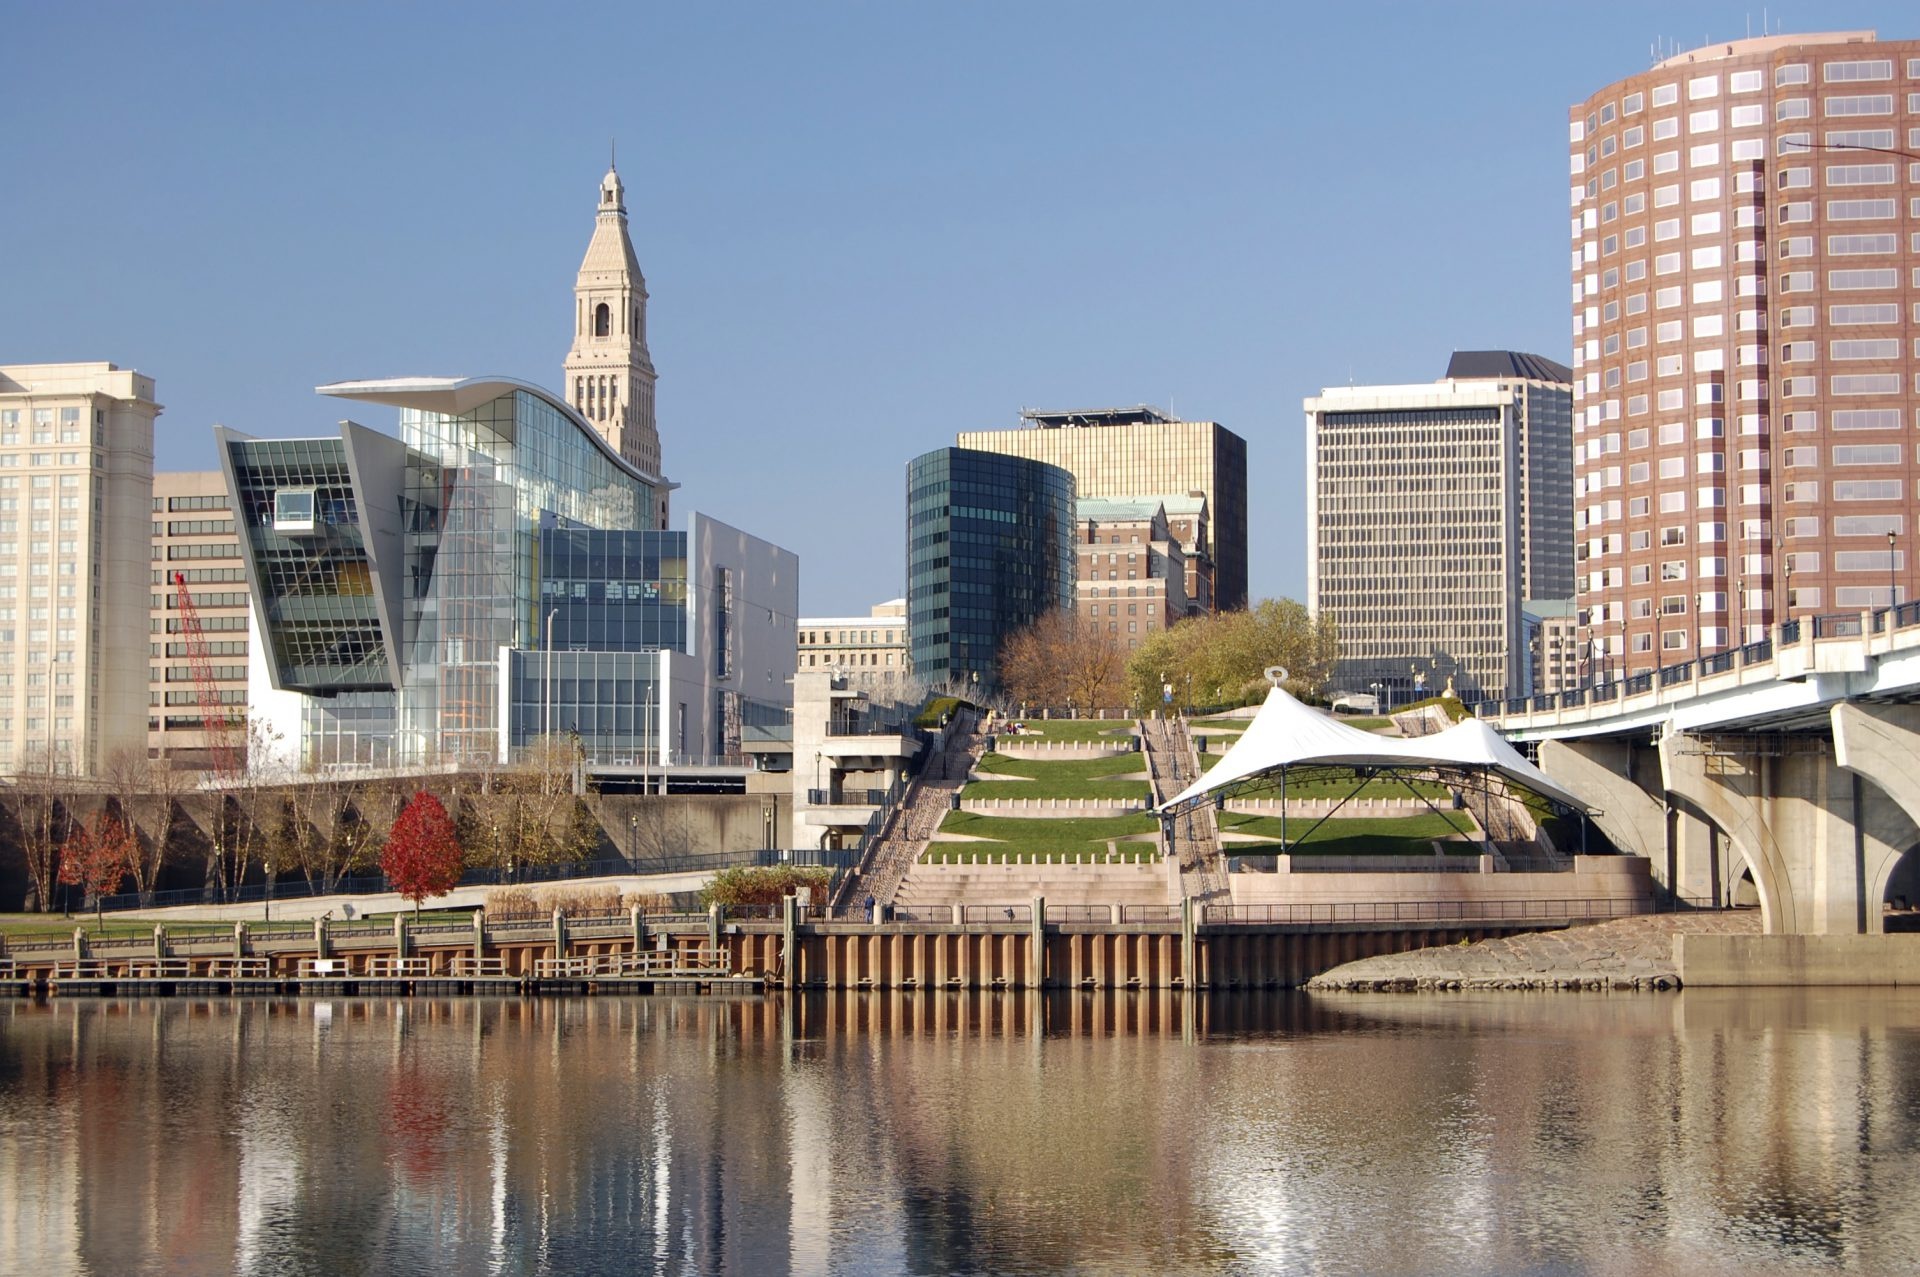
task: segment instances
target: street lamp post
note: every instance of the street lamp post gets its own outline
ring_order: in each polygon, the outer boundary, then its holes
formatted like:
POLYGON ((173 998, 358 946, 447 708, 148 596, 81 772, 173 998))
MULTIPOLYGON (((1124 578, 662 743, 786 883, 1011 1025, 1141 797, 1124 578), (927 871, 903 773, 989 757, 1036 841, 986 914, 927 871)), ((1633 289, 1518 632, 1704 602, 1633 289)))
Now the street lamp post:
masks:
POLYGON ((1898 604, 1897 592, 1896 546, 1897 540, 1896 532, 1890 528, 1886 534, 1889 553, 1889 613, 1898 604))
POLYGON ((1377 681, 1372 681, 1370 687, 1375 702, 1374 711, 1376 714, 1381 712, 1382 706, 1380 698, 1380 690, 1381 684, 1377 681))
POLYGON ((545 623, 542 723, 543 749, 543 771, 550 770, 552 685, 553 624, 559 608, 555 607, 548 612, 545 623))

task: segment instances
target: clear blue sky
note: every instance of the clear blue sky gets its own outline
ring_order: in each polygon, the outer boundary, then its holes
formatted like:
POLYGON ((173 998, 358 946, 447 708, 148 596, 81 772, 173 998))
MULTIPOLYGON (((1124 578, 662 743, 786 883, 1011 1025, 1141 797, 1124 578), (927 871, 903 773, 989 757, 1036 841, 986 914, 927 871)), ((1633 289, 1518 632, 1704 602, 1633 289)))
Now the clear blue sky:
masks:
MULTIPOLYGON (((0 363, 109 359, 159 379, 161 468, 212 467, 212 422, 263 435, 330 433, 341 415, 392 430, 390 410, 319 399, 312 386, 349 377, 507 373, 555 387, 570 338, 570 298, 611 136, 618 139, 635 244, 648 279, 665 467, 694 507, 798 551, 807 613, 859 611, 902 590, 903 463, 968 428, 1012 426, 1021 408, 1150 402, 1225 423, 1250 441, 1252 590, 1255 597, 1304 593, 1300 399, 1331 383, 1434 379, 1454 348, 1508 346, 1568 358, 1566 106, 1645 65, 1658 37, 1690 46, 1759 31, 1762 11, 1723 4, 1085 4, 542 6, 57 5, 0 3, 0 363)), ((1920 31, 1910 3, 1771 7, 1787 31, 1876 26, 1888 38, 1920 31)))

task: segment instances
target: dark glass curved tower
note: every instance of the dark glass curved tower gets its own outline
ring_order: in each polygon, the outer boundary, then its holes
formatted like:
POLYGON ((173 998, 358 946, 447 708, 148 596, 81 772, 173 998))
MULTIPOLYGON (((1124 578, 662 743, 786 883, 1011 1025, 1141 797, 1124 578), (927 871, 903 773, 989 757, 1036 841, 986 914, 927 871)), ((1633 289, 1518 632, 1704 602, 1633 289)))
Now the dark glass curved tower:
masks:
POLYGON ((997 656, 1004 639, 1050 610, 1073 607, 1075 585, 1074 528, 1075 481, 1071 473, 1055 465, 989 452, 944 447, 910 461, 907 476, 907 597, 912 667, 917 677, 979 684, 983 691, 999 687, 997 656))

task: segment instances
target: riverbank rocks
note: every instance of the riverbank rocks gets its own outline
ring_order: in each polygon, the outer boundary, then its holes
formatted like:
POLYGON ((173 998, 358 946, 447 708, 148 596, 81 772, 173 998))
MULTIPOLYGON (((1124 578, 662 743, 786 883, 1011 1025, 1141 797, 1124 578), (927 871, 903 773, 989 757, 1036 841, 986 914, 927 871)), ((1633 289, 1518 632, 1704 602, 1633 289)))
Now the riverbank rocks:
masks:
POLYGON ((1307 982, 1307 990, 1389 992, 1481 990, 1652 991, 1677 989, 1681 984, 1671 955, 1674 934, 1758 934, 1762 927, 1757 909, 1635 916, 1601 923, 1504 937, 1471 944, 1428 948, 1365 959, 1337 966, 1307 982))

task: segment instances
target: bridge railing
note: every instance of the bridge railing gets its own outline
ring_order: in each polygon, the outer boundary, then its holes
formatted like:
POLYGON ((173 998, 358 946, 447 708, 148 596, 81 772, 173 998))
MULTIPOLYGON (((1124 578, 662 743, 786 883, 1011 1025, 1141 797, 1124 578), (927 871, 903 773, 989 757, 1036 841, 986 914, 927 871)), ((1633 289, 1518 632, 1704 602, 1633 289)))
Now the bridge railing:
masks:
POLYGON ((1500 718, 1578 708, 1688 684, 1698 678, 1709 677, 1772 662, 1780 649, 1796 647, 1807 640, 1858 640, 1865 637, 1920 627, 1920 598, 1891 607, 1868 611, 1824 613, 1787 620, 1777 627, 1775 634, 1716 653, 1634 674, 1618 681, 1604 681, 1550 693, 1475 703, 1470 709, 1478 716, 1500 718))
POLYGON ((1824 614, 1813 617, 1813 633, 1816 640, 1827 638, 1861 637, 1866 630, 1861 614, 1856 612, 1840 614, 1824 614))

